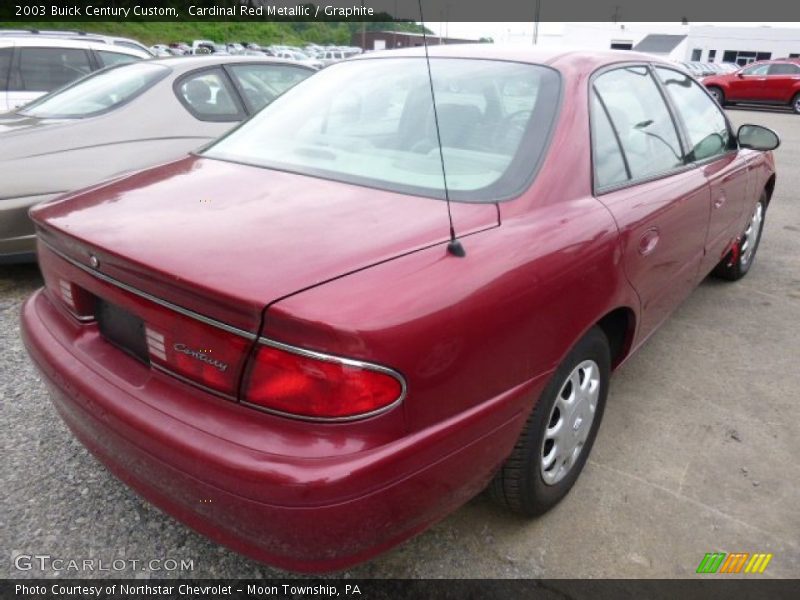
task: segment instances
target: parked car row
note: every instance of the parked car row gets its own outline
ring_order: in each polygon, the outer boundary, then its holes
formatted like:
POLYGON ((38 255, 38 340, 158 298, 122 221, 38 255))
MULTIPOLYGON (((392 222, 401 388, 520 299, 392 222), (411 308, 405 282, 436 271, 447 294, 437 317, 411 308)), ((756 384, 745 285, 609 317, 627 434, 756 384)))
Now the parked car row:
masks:
POLYGON ((302 48, 296 46, 276 45, 262 46, 252 42, 230 42, 226 44, 221 44, 208 40, 195 40, 191 45, 180 42, 153 45, 149 50, 156 56, 208 54, 254 55, 258 56, 263 55, 278 57, 296 61, 316 68, 320 68, 362 53, 361 49, 357 47, 341 46, 322 46, 310 44, 302 48))
POLYGON ((749 103, 791 107, 796 114, 800 114, 800 57, 754 62, 730 74, 709 76, 702 78, 702 82, 721 106, 739 103, 749 103))
POLYGON ((708 63, 689 61, 691 62, 679 62, 691 75, 697 78, 712 75, 717 75, 730 73, 735 71, 740 68, 737 64, 724 62, 720 63, 708 63))

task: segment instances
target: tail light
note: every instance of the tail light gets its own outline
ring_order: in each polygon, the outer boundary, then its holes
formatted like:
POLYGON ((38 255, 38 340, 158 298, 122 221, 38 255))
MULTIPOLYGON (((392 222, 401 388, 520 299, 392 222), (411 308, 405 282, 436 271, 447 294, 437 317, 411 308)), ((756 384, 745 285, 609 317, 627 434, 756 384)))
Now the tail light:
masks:
POLYGON ((193 382, 232 397, 236 396, 239 378, 249 347, 253 344, 251 340, 170 311, 168 319, 146 320, 144 331, 150 364, 193 382))
POLYGON ((73 316, 79 320, 84 321, 92 320, 94 312, 94 296, 72 282, 57 275, 50 275, 44 272, 45 283, 47 288, 73 316))
POLYGON ((307 351, 275 342, 269 342, 262 340, 250 364, 248 379, 243 399, 246 403, 287 415, 323 420, 346 420, 370 416, 387 409, 402 399, 405 393, 405 384, 402 376, 390 369, 376 365, 307 351))

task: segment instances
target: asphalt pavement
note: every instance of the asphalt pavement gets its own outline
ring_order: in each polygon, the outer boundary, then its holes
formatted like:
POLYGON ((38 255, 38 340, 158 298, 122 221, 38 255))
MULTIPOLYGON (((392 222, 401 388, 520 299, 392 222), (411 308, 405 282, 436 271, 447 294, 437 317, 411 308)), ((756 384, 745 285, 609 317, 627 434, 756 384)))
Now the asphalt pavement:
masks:
MULTIPOLYGON (((776 152, 778 179, 756 262, 746 278, 734 284, 708 278, 635 356, 614 377, 604 419, 592 456, 574 489, 560 505, 544 516, 530 521, 503 512, 481 495, 440 523, 393 551, 338 577, 551 577, 692 577, 705 552, 768 552, 774 555, 762 578, 800 576, 800 224, 800 117, 787 112, 732 109, 728 112, 735 123, 758 123, 777 129, 784 143, 776 152)), ((1 577, 221 577, 264 578, 288 576, 214 544, 147 504, 105 470, 70 434, 48 400, 47 392, 26 354, 19 335, 18 315, 21 302, 42 284, 37 269, 30 267, 0 267, 0 499, 0 549, 4 554, 1 577), (95 571, 40 569, 35 556, 94 561, 95 571), (162 560, 161 570, 144 568, 134 561, 162 560), (121 570, 98 571, 100 564, 122 566, 121 570), (179 568, 188 559, 193 568, 179 568)))

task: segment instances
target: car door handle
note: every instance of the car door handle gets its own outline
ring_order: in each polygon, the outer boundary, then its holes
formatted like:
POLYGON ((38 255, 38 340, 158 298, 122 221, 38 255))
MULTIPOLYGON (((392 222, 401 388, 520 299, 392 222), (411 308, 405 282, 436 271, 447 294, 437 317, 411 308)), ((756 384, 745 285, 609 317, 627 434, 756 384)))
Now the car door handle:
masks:
POLYGON ((639 240, 638 251, 642 256, 646 256, 652 253, 655 249, 660 238, 659 232, 657 228, 653 227, 644 232, 639 240))
POLYGON ((725 195, 720 195, 714 203, 714 208, 721 208, 725 203, 727 199, 725 195))

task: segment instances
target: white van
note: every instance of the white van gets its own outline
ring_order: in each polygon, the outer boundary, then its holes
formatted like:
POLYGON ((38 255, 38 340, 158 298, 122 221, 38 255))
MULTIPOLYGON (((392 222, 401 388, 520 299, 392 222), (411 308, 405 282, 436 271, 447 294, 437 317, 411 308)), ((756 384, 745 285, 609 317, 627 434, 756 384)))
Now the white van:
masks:
POLYGON ((0 39, 0 112, 10 111, 22 106, 45 94, 103 67, 145 59, 150 55, 137 49, 93 41, 79 41, 60 38, 28 35, 14 36, 2 35, 0 39))

